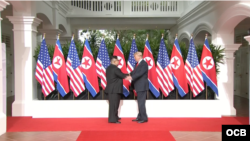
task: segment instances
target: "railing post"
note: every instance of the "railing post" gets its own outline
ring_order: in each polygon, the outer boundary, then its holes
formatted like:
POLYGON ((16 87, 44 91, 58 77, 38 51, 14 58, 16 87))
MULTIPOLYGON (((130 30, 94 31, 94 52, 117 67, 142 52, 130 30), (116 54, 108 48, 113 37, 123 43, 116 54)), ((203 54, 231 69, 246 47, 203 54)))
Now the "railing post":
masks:
POLYGON ((133 1, 123 1, 122 5, 123 3, 123 15, 130 15, 131 13, 131 9, 132 11, 131 6, 131 2, 133 1))

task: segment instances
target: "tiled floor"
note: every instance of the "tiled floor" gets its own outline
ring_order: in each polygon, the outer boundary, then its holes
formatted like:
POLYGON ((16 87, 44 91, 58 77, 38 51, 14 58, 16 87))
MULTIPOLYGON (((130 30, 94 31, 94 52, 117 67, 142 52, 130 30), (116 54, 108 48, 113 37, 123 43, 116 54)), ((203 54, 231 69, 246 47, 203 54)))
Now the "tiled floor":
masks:
POLYGON ((76 140, 80 133, 80 131, 68 131, 64 132, 12 132, 6 133, 1 136, 0 137, 0 141, 76 141, 76 140))
MULTIPOLYGON (((0 137, 0 141, 60 141, 75 141, 79 135, 80 131, 69 131, 65 132, 10 132, 6 133, 1 136, 0 137)), ((221 141, 221 132, 187 132, 171 131, 171 133, 175 139, 177 141, 221 141)), ((235 109, 236 108, 237 112, 237 116, 244 117, 248 117, 249 115, 249 103, 248 99, 243 98, 236 96, 235 95, 234 104, 235 109)), ((11 117, 11 105, 14 99, 13 97, 7 100, 8 103, 7 108, 7 115, 11 117)))
POLYGON ((171 133, 175 139, 177 141, 221 141, 221 132, 183 132, 175 131, 171 131, 171 133))

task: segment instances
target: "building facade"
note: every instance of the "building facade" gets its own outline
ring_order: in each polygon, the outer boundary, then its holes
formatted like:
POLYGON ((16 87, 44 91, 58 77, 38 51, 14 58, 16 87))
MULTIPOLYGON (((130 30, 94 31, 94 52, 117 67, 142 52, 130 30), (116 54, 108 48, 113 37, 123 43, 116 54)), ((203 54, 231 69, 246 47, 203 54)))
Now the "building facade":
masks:
MULTIPOLYGON (((63 43, 70 40, 73 32, 78 36, 78 30, 84 29, 169 29, 170 32, 169 39, 174 40, 176 34, 178 34, 178 40, 188 43, 192 33, 195 44, 203 44, 206 33, 213 44, 218 45, 225 49, 225 53, 224 64, 220 64, 220 72, 217 77, 219 94, 215 101, 171 101, 157 104, 152 101, 148 102, 147 105, 165 106, 174 105, 189 105, 187 111, 182 114, 176 114, 173 112, 184 109, 177 108, 162 114, 154 113, 157 116, 163 116, 210 117, 214 117, 228 115, 235 115, 236 111, 233 105, 233 98, 235 94, 249 99, 249 47, 248 43, 244 38, 248 33, 250 22, 250 2, 244 1, 149 1, 92 1, 88 0, 56 1, 10 1, 0 0, 1 22, 1 42, 6 43, 7 75, 7 96, 15 95, 15 100, 12 106, 12 116, 19 116, 48 117, 68 117, 62 112, 69 110, 73 117, 104 117, 107 109, 107 103, 104 101, 82 103, 69 101, 37 101, 37 82, 34 75, 36 63, 33 58, 35 49, 42 38, 42 34, 46 32, 46 40, 47 44, 54 45, 58 34, 62 35, 59 40, 63 43), (91 114, 90 111, 84 111, 86 114, 80 114, 70 109, 78 104, 85 106, 93 106, 98 103, 103 106, 102 112, 98 115, 91 114), (54 109, 49 107, 59 108, 61 106, 67 109, 58 110, 58 113, 52 113, 54 109), (199 108, 193 109, 199 104, 203 104, 204 114, 199 108), (42 112, 43 109, 52 109, 47 111, 42 112), (68 107, 63 106, 67 102, 68 107)), ((133 107, 136 103, 129 101, 123 102, 125 112, 133 107), (126 102, 131 105, 126 108, 126 102)), ((2 106, 0 103, 0 125, 4 125, 4 121, 6 116, 2 111, 2 106)), ((2 92, 2 74, 1 72, 0 91, 0 95, 2 92)), ((131 114, 125 113, 121 114, 126 117, 132 116, 131 114)), ((5 129, 0 128, 0 134, 5 129)), ((0 60, 3 57, 0 51, 0 60)), ((154 110, 149 108, 149 117, 150 115, 150 110, 154 110)), ((137 113, 135 109, 132 114, 137 113)), ((0 101, 3 101, 1 94, 0 101)), ((0 62, 0 71, 2 66, 0 62)), ((91 110, 98 110, 94 108, 91 110)))

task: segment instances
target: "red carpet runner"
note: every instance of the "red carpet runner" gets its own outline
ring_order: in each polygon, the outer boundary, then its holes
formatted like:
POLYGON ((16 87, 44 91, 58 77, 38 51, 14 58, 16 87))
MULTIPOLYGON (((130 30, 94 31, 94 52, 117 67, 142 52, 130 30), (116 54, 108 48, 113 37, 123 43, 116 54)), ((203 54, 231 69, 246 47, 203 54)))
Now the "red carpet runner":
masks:
POLYGON ((137 132, 129 131, 82 131, 77 140, 78 141, 176 141, 169 131, 135 131, 137 132))
POLYGON ((131 121, 131 118, 122 118, 121 124, 116 124, 108 123, 107 118, 42 118, 20 117, 7 117, 7 132, 12 132, 45 131, 132 131, 191 131, 221 131, 222 124, 249 124, 249 117, 233 117, 211 118, 150 118, 148 123, 139 124, 131 121))
POLYGON ((7 117, 7 132, 21 132, 44 131, 82 131, 77 140, 78 141, 175 141, 175 140, 169 131, 221 131, 222 126, 220 125, 227 124, 249 124, 249 117, 233 117, 211 118, 150 118, 148 123, 139 124, 131 121, 131 118, 122 118, 121 124, 116 124, 108 123, 106 118, 42 118, 20 117, 7 117))

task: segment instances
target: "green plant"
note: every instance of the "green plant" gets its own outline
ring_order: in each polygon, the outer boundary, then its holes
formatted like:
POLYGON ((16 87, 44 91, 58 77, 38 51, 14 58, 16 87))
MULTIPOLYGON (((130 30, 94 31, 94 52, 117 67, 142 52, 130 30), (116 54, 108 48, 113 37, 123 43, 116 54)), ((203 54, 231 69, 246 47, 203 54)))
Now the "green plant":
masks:
MULTIPOLYGON (((48 50, 50 58, 51 60, 53 58, 54 50, 55 49, 53 45, 47 45, 48 50)), ((38 58, 38 57, 40 50, 41 45, 37 45, 37 46, 35 50, 35 55, 33 56, 37 62, 38 58)))

